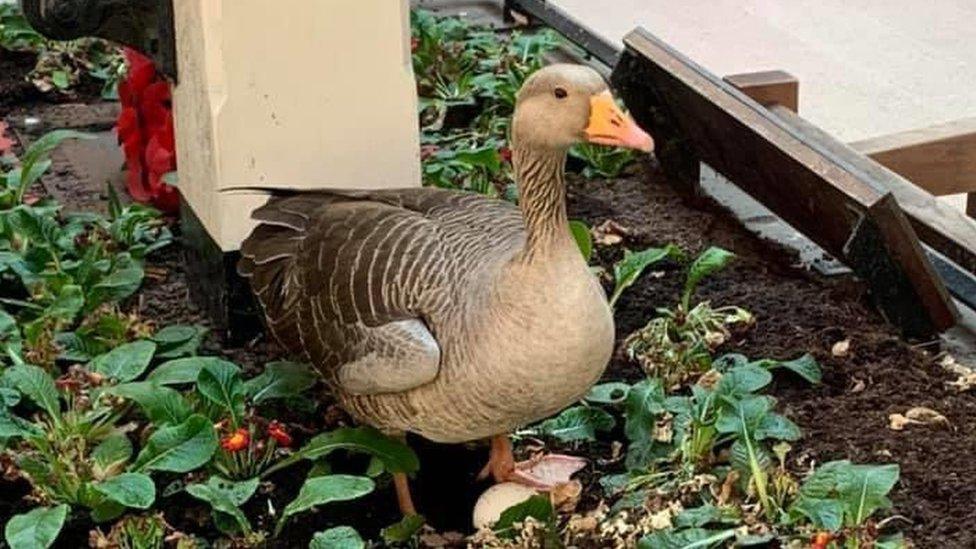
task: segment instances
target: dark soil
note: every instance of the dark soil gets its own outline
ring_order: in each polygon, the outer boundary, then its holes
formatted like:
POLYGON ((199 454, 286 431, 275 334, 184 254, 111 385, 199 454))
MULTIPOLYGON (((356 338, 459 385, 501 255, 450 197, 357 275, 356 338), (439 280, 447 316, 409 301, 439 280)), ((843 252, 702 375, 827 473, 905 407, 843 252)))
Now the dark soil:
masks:
MULTIPOLYGON (((792 457, 817 463, 837 459, 901 465, 901 481, 892 493, 896 514, 906 518, 894 524, 919 547, 975 547, 976 535, 971 527, 976 517, 976 399, 972 394, 960 393, 945 384, 955 378, 938 367, 931 354, 901 339, 870 305, 861 286, 848 277, 825 279, 793 267, 793 255, 753 236, 715 206, 689 207, 656 175, 603 182, 575 180, 571 185, 570 216, 596 225, 610 218, 632 231, 623 244, 632 250, 674 242, 693 253, 715 244, 738 253, 734 266, 705 284, 699 296, 720 305, 733 304, 747 307, 759 320, 755 327, 723 350, 755 357, 790 359, 808 351, 817 357, 824 370, 824 384, 817 387, 781 382, 773 389, 782 410, 802 428, 805 438, 794 446, 792 457), (919 406, 929 407, 947 416, 952 428, 912 426, 903 431, 890 430, 888 416, 919 406), (834 342, 850 340, 850 354, 840 359, 831 355, 834 342)), ((654 308, 675 303, 683 280, 678 266, 669 266, 667 277, 644 277, 621 298, 616 315, 618 339, 626 336, 649 320, 654 308)), ((606 373, 606 379, 638 379, 643 373, 619 353, 606 373)), ((599 261, 606 267, 623 254, 620 246, 598 249, 599 261)))
POLYGON ((26 75, 34 68, 36 61, 36 54, 32 52, 19 52, 11 51, 0 48, 0 117, 4 114, 7 107, 37 99, 41 95, 36 89, 33 84, 26 79, 26 75))

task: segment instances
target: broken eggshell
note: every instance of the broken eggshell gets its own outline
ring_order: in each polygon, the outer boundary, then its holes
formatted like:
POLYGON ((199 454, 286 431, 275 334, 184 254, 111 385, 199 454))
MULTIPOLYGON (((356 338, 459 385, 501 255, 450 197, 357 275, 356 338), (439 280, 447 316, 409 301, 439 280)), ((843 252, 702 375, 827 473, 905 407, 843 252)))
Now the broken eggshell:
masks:
POLYGON ((503 482, 494 485, 487 489, 478 499, 474 507, 473 516, 473 524, 476 529, 486 528, 497 522, 501 515, 506 509, 523 502, 538 493, 535 489, 515 482, 503 482))

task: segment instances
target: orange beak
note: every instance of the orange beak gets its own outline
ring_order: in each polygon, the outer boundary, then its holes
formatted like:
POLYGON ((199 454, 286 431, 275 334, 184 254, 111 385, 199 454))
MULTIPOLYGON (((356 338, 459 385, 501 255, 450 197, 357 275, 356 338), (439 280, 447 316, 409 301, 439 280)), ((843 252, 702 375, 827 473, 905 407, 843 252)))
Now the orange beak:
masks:
POLYGON ((609 91, 605 91, 590 98, 591 107, 589 123, 584 131, 587 141, 598 144, 625 147, 640 150, 648 153, 653 151, 654 147, 653 139, 634 122, 632 118, 621 111, 609 91))

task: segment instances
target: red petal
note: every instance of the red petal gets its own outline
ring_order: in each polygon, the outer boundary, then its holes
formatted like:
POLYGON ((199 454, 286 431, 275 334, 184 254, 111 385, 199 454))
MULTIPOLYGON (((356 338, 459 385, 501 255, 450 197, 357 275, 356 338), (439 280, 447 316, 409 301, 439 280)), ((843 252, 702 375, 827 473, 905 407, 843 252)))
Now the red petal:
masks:
POLYGON ((0 156, 3 156, 11 152, 14 142, 9 138, 5 136, 5 134, 7 127, 6 123, 0 119, 0 156))
POLYGON ((139 121, 137 111, 131 107, 126 107, 121 110, 116 122, 116 131, 119 141, 123 142, 139 132, 139 121))
POLYGON ((127 189, 132 198, 138 202, 149 203, 151 196, 143 181, 143 171, 139 163, 134 165, 127 165, 127 172, 126 183, 127 189))

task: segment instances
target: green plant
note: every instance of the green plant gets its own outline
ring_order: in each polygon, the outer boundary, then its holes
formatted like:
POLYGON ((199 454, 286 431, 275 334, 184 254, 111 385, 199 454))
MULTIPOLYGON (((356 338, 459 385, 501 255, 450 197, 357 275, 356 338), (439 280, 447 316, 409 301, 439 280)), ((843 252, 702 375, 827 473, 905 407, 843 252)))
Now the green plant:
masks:
POLYGON ((609 300, 610 307, 614 307, 623 292, 634 283, 648 266, 666 259, 681 261, 684 256, 680 249, 674 245, 670 244, 661 248, 649 248, 639 252, 624 251, 624 257, 613 265, 614 278, 614 289, 609 300))
POLYGON ((57 129, 41 137, 28 148, 18 164, 12 163, 2 175, 3 183, 0 187, 0 278, 6 286, 0 302, 17 310, 18 335, 7 340, 16 344, 6 354, 24 352, 30 362, 49 368, 59 355, 76 360, 85 360, 135 336, 146 335, 147 329, 139 326, 139 320, 120 313, 112 307, 139 289, 143 276, 142 262, 146 255, 170 243, 173 238, 156 211, 137 205, 123 207, 110 188, 109 218, 94 214, 63 214, 57 204, 47 199, 25 204, 26 191, 51 167, 50 153, 66 139, 88 138, 87 134, 57 129), (87 317, 80 327, 77 322, 82 315, 87 317))
POLYGON ((628 338, 627 347, 629 356, 640 363, 648 375, 661 376, 670 384, 679 381, 688 375, 705 371, 711 366, 711 353, 731 336, 730 328, 741 329, 749 326, 755 321, 750 313, 737 305, 715 308, 707 300, 692 306, 691 299, 699 283, 705 278, 723 269, 735 257, 732 253, 714 246, 701 253, 690 266, 679 302, 673 309, 658 309, 658 316, 628 338))
MULTIPOLYGON (((191 484, 185 488, 189 494, 212 505, 214 523, 222 532, 240 533, 248 537, 258 535, 240 507, 254 495, 261 478, 303 461, 309 461, 319 464, 330 454, 339 450, 349 450, 372 455, 380 468, 372 471, 372 477, 383 471, 413 473, 419 468, 416 456, 404 443, 385 436, 371 428, 342 428, 315 436, 300 449, 267 468, 258 476, 235 482, 213 474, 205 483, 191 484)), ((375 484, 370 477, 321 473, 329 467, 313 468, 297 497, 285 507, 275 527, 276 537, 290 518, 314 507, 334 502, 358 498, 372 491, 375 484)), ((328 537, 340 535, 332 532, 328 537)))
POLYGON ((163 549, 168 526, 162 516, 158 515, 127 515, 123 517, 114 524, 107 534, 98 529, 91 532, 90 546, 123 549, 163 549))
POLYGON ((582 175, 587 178, 614 178, 619 176, 638 158, 634 150, 596 145, 588 143, 582 143, 574 146, 569 152, 570 156, 582 161, 585 165, 582 171, 582 175))
MULTIPOLYGON (((220 436, 220 444, 213 454, 211 465, 221 475, 232 480, 249 479, 260 474, 282 457, 280 449, 290 447, 293 439, 283 424, 263 418, 258 409, 276 400, 288 399, 294 402, 303 398, 302 393, 314 385, 318 378, 306 365, 288 362, 269 362, 261 375, 245 381, 238 365, 218 358, 193 356, 168 361, 158 366, 142 381, 129 380, 111 389, 111 394, 136 403, 148 420, 158 427, 171 429, 196 415, 217 426, 214 436, 220 436), (173 387, 191 386, 182 394, 173 387)), ((195 333, 183 333, 185 337, 195 338, 195 333)), ((194 351, 185 348, 181 353, 194 351)))
POLYGON ((44 38, 28 24, 20 9, 18 4, 0 3, 0 48, 8 50, 39 49, 46 42, 44 38))
POLYGON ((95 520, 106 520, 118 515, 126 508, 147 509, 155 499, 155 485, 144 471, 129 466, 134 448, 121 424, 122 408, 106 396, 105 389, 113 383, 116 375, 123 377, 140 374, 151 358, 152 349, 144 350, 135 343, 115 349, 114 356, 104 355, 84 368, 76 367, 57 380, 38 366, 20 363, 6 370, 1 380, 8 396, 0 410, 0 437, 3 441, 3 450, 16 466, 19 473, 31 482, 35 499, 43 503, 62 503, 89 508, 95 520), (15 414, 14 407, 24 408, 27 400, 36 410, 28 419, 15 414))
POLYGON ((878 540, 876 529, 867 527, 867 522, 876 511, 892 507, 887 495, 899 480, 899 467, 893 464, 885 465, 866 465, 854 464, 846 460, 823 463, 804 481, 799 490, 799 494, 789 509, 791 520, 803 519, 816 529, 840 534, 841 547, 852 549, 863 547, 872 547, 878 540))
POLYGON ((117 82, 124 76, 124 60, 118 47, 104 40, 93 38, 83 38, 70 41, 48 40, 32 28, 26 20, 18 4, 2 3, 0 7, 0 49, 20 51, 28 50, 38 53, 36 65, 28 77, 41 92, 68 92, 80 83, 83 75, 103 82, 101 96, 106 99, 117 99, 117 82))

